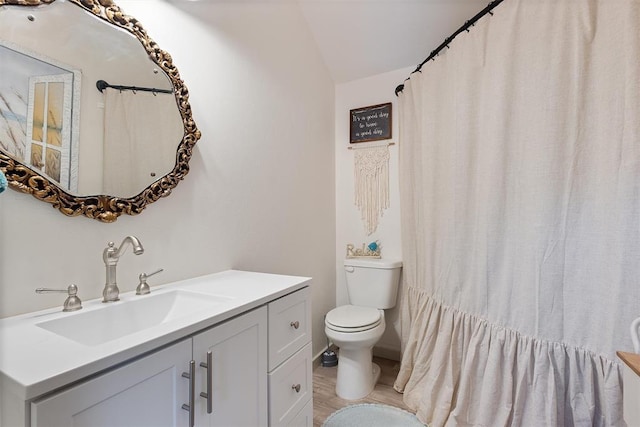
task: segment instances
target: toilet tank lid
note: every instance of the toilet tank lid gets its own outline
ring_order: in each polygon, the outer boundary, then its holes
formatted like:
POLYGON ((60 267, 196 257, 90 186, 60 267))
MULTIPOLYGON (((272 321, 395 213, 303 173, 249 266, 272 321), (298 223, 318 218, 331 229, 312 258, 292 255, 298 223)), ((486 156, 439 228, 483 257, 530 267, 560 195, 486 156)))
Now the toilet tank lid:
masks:
POLYGON ((392 269, 402 267, 402 261, 398 260, 394 260, 381 258, 380 259, 372 258, 348 258, 344 260, 344 266, 360 267, 369 268, 388 269, 392 269))

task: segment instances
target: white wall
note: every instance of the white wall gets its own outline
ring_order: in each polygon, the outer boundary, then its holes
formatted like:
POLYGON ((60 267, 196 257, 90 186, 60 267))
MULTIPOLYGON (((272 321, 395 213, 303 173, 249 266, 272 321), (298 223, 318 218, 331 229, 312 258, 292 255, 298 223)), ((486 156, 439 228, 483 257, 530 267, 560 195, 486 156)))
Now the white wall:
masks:
MULTIPOLYGON (((382 247, 382 258, 401 259, 400 218, 398 172, 398 151, 400 142, 398 136, 398 110, 394 89, 407 78, 414 67, 411 67, 337 85, 335 99, 335 141, 336 175, 336 301, 338 306, 348 303, 343 262, 346 254, 346 244, 352 243, 359 247, 363 244, 378 240, 382 247), (372 235, 367 236, 359 211, 354 202, 354 153, 349 148, 349 111, 356 108, 385 103, 392 102, 392 139, 387 141, 396 143, 390 149, 390 208, 385 211, 376 231, 372 235)), ((385 312, 387 324, 385 333, 377 345, 376 353, 384 357, 398 358, 400 350, 400 327, 398 315, 398 307, 385 312)))
POLYGON ((128 233, 138 236, 146 249, 142 256, 124 255, 118 266, 118 282, 123 292, 135 289, 138 273, 162 267, 165 271, 149 280, 154 285, 233 268, 313 277, 314 352, 321 352, 324 342, 322 315, 335 305, 335 233, 334 86, 303 21, 296 3, 272 2, 223 2, 207 8, 214 13, 206 16, 197 4, 170 3, 158 0, 118 0, 125 12, 137 17, 160 47, 170 52, 189 90, 195 120, 203 135, 195 149, 189 174, 170 196, 151 205, 138 217, 123 216, 114 224, 104 224, 83 217, 67 218, 45 203, 12 190, 0 194, 0 318, 62 304, 61 295, 35 295, 36 286, 61 287, 76 283, 81 299, 99 298, 106 277, 101 253, 109 240, 120 242, 128 233))

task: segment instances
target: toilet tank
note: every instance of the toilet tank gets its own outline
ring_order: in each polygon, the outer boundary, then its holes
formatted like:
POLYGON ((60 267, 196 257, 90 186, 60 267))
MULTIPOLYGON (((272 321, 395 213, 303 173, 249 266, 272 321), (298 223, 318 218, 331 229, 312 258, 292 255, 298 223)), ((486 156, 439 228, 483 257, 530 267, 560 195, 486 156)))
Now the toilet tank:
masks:
POLYGON ((396 306, 396 300, 402 263, 401 261, 384 259, 372 259, 354 258, 344 260, 346 281, 350 304, 381 309, 388 309, 396 306))

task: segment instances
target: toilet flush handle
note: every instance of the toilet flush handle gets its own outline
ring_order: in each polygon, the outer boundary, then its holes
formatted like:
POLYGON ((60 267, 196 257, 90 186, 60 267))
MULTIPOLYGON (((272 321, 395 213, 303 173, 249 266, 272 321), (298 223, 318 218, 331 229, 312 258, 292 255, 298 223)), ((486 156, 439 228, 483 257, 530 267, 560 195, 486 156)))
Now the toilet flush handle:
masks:
POLYGON ((345 266, 345 271, 349 273, 353 273, 355 270, 356 269, 352 266, 345 266))

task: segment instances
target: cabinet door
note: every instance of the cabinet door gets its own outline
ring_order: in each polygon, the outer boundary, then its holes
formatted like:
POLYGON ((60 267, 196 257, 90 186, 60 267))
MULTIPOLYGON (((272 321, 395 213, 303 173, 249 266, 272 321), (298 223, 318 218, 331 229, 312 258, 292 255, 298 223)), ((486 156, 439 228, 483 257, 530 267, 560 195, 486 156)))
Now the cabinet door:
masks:
POLYGON ((267 311, 266 307, 262 307, 209 329, 193 337, 193 352, 197 367, 196 384, 196 424, 202 426, 221 426, 228 427, 267 426, 267 311), (207 411, 207 398, 201 397, 201 393, 211 393, 212 409, 210 415, 207 411), (207 352, 211 352, 211 366, 202 368, 201 363, 207 363, 207 352), (207 389, 207 375, 211 375, 212 385, 211 390, 207 389))
POLYGON ((182 373, 187 371, 192 353, 191 340, 189 339, 132 362, 78 385, 70 387, 49 397, 31 403, 31 426, 36 427, 66 427, 71 426, 94 427, 132 426, 139 427, 186 426, 189 420, 188 413, 181 408, 183 403, 188 403, 188 379, 182 378, 182 373))

